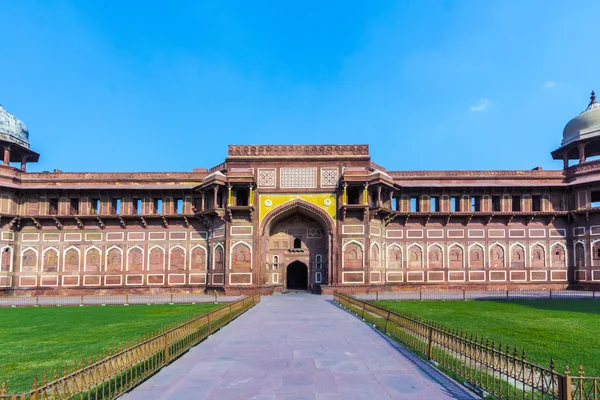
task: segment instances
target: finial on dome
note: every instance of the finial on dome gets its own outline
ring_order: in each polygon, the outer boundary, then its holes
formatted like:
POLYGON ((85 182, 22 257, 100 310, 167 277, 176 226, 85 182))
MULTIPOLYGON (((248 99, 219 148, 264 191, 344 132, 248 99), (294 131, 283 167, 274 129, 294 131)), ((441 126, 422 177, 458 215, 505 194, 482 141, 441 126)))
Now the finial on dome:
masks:
POLYGON ((590 101, 591 99, 590 104, 590 105, 596 103, 596 98, 595 91, 593 91, 591 92, 590 101))

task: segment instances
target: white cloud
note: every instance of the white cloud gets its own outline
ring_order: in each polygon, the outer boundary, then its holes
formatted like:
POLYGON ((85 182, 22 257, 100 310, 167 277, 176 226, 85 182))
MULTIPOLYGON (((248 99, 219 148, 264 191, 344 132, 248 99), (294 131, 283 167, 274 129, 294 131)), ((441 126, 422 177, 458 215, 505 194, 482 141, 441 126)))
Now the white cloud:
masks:
POLYGON ((468 109, 471 111, 478 112, 483 111, 487 108, 489 104, 489 100, 485 99, 480 99, 478 104, 477 105, 473 105, 468 109))
POLYGON ((555 87, 556 86, 556 82, 552 81, 547 81, 544 85, 545 88, 550 89, 555 87))

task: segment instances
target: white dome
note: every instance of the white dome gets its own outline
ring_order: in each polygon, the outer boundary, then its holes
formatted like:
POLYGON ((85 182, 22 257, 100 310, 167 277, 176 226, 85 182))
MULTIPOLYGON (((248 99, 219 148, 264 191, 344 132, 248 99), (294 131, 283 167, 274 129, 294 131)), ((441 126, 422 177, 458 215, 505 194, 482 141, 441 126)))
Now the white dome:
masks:
POLYGON ((3 109, 0 104, 0 139, 15 143, 27 148, 29 148, 29 133, 25 124, 14 116, 3 109))
POLYGON ((567 123, 563 131, 563 139, 561 145, 561 147, 576 141, 593 137, 600 136, 600 104, 596 100, 595 93, 592 91, 591 101, 587 108, 580 114, 567 123))

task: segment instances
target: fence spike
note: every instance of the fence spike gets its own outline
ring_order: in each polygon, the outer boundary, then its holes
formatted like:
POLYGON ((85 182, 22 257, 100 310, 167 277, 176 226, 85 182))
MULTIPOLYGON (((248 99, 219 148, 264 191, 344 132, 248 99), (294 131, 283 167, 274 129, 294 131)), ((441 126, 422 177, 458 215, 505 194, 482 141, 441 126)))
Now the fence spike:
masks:
POLYGON ((3 381, 0 387, 0 395, 6 395, 7 389, 7 385, 5 381, 3 381))
POLYGON ((94 363, 93 358, 92 356, 89 356, 88 361, 88 365, 90 366, 94 363))
POLYGON ((47 373, 44 373, 43 386, 45 387, 48 383, 48 378, 47 373))
POLYGON ((584 368, 582 363, 580 362, 578 370, 579 376, 582 377, 584 376, 584 368))
POLYGON ((58 380, 59 375, 58 368, 55 368, 53 378, 53 380, 58 380))
POLYGON ((522 360, 526 360, 526 352, 524 348, 522 351, 522 360))
POLYGON ((518 351, 516 347, 517 346, 514 346, 513 351, 513 356, 516 358, 518 358, 518 351))
POLYGON ((550 361, 550 368, 553 373, 555 370, 555 362, 553 358, 551 358, 550 361))
POLYGON ((35 375, 34 378, 32 386, 32 390, 35 391, 38 389, 38 382, 37 375, 35 375))
POLYGON ((75 359, 73 362, 73 372, 76 372, 77 370, 77 362, 75 359))
POLYGON ((65 364, 63 372, 63 377, 66 377, 68 374, 68 368, 66 364, 65 364))
POLYGON ((568 362, 566 362, 565 369, 564 375, 565 374, 567 376, 571 375, 570 374, 570 371, 568 362))

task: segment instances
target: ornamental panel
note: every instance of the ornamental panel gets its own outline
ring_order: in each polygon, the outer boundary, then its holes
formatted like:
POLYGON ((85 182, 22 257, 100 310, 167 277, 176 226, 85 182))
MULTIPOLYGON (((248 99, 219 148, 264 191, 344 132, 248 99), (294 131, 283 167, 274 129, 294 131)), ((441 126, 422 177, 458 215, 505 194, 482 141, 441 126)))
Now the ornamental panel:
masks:
POLYGON ((338 169, 336 168, 322 168, 321 171, 321 187, 336 187, 338 183, 338 169))
POLYGON ((260 168, 258 171, 258 187, 263 188, 276 188, 276 169, 264 169, 260 168))
POLYGON ((317 188, 317 168, 280 168, 280 188, 317 188))

